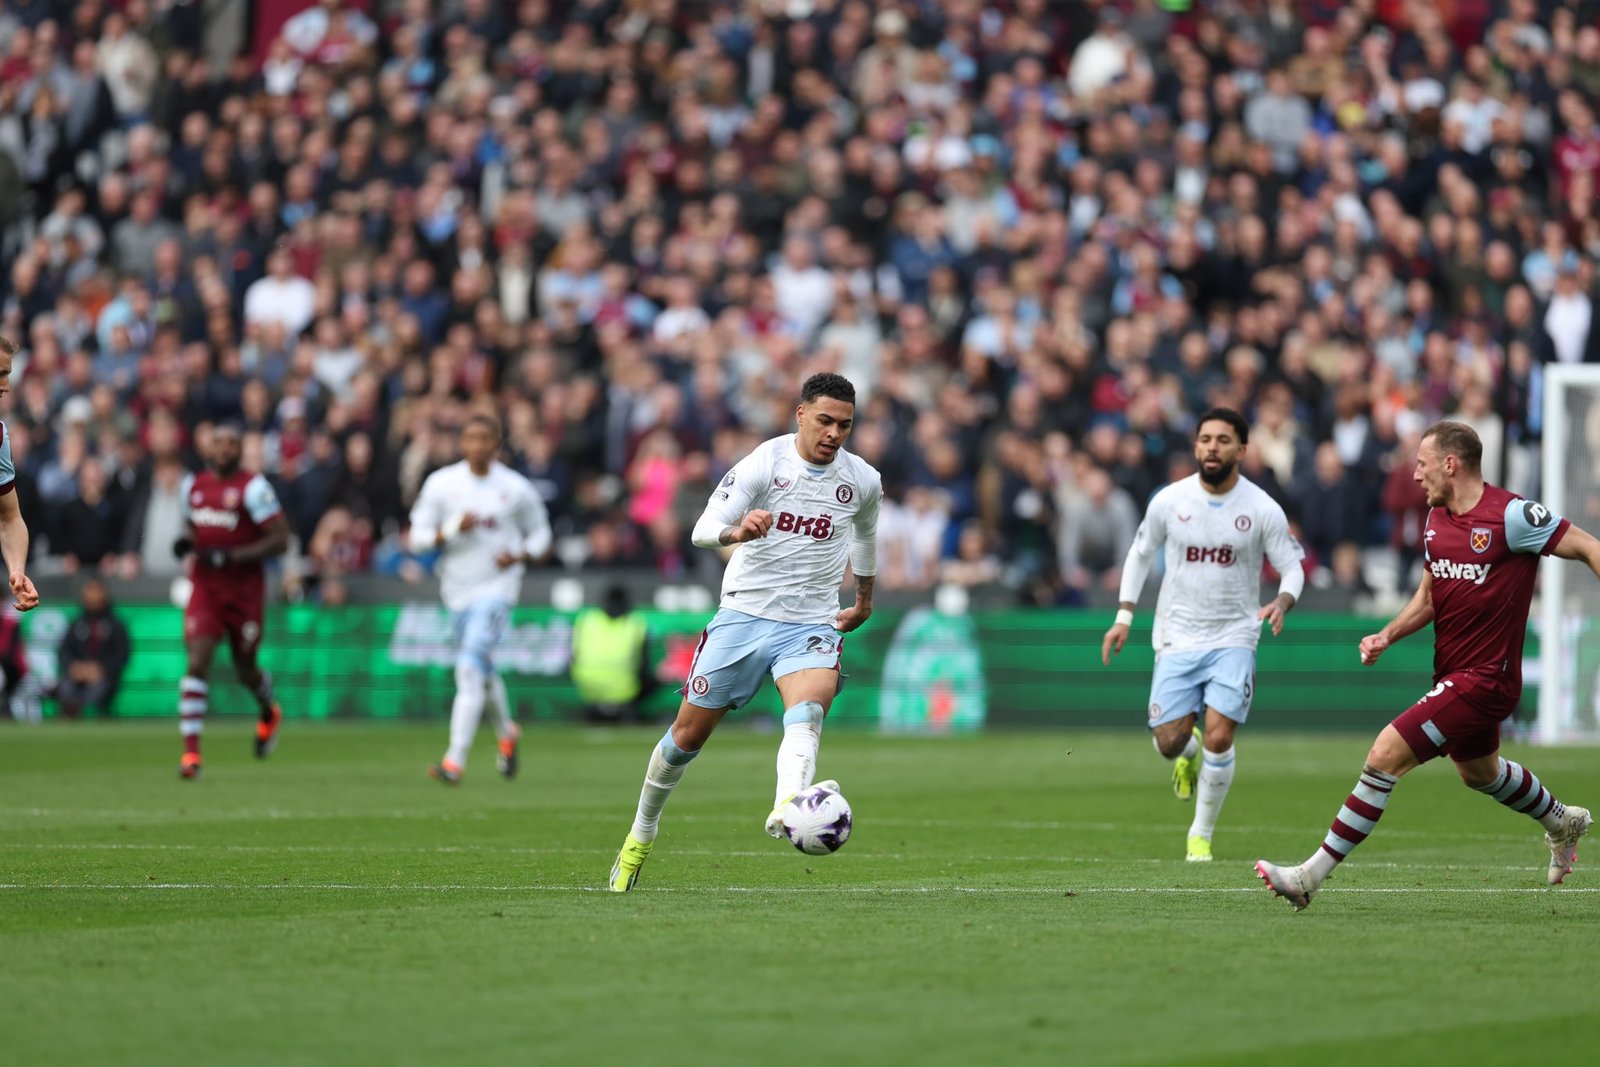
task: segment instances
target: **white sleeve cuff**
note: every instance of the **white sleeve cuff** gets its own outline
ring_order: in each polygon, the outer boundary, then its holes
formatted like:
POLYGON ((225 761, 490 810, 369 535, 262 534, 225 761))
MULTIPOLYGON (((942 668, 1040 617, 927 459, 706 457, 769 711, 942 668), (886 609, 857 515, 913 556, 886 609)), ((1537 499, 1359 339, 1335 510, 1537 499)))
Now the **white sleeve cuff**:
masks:
POLYGON ((697 521, 691 533, 691 542, 697 547, 705 549, 716 549, 724 546, 720 542, 721 531, 729 524, 707 510, 697 521))
POLYGON ((1279 595, 1286 594, 1290 596, 1298 603, 1304 590, 1305 582, 1305 573, 1300 561, 1296 560, 1281 576, 1279 595))

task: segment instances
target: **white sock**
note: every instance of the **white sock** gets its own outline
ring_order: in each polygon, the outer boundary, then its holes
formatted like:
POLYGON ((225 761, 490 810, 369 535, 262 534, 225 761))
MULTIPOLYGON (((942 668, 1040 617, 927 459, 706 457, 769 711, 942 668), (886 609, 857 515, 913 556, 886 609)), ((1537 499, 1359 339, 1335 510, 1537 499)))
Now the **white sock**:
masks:
POLYGON ((688 763, 698 755, 699 751, 685 752, 674 743, 670 726, 666 734, 652 751, 631 832, 634 839, 642 843, 652 842, 657 834, 660 814, 668 798, 680 780, 688 763))
POLYGON ((1200 743, 1198 738, 1191 732, 1184 749, 1177 757, 1166 757, 1162 750, 1162 746, 1153 732, 1151 736, 1152 744, 1156 751, 1165 758, 1193 758, 1200 750, 1200 743))
POLYGON ((776 773, 775 806, 811 785, 814 778, 825 711, 820 703, 813 701, 804 701, 786 710, 783 717, 784 735, 776 758, 776 773))
POLYGON ((1234 777, 1236 765, 1234 746, 1230 746, 1226 751, 1218 753, 1205 751, 1198 778, 1195 814, 1189 831, 1190 835, 1198 835, 1211 840, 1217 820, 1234 777))
POLYGON ((507 689, 503 678, 496 670, 489 674, 485 689, 486 695, 486 709, 497 738, 504 739, 516 736, 518 731, 513 717, 507 689))
POLYGON ((1308 885, 1313 887, 1320 886, 1336 866, 1338 862, 1326 851, 1320 848, 1302 865, 1308 885))
POLYGON ((465 768, 467 756, 481 720, 485 701, 485 678, 478 666, 458 663, 455 670, 457 690, 452 707, 449 747, 444 759, 458 768, 465 768))

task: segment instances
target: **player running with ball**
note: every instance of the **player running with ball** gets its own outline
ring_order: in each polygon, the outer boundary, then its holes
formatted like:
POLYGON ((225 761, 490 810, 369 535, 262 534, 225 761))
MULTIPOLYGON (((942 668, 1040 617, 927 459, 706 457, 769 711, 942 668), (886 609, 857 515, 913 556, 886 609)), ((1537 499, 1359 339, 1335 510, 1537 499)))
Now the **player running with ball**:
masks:
POLYGON ((1336 865, 1373 832, 1400 777, 1441 754, 1450 756, 1463 783, 1541 824, 1550 853, 1547 882, 1557 886, 1572 869, 1578 843, 1593 822, 1588 809, 1564 806, 1530 770, 1499 755, 1500 725, 1513 714, 1522 690, 1521 668, 1527 619, 1541 555, 1580 560, 1600 576, 1600 541, 1539 504, 1484 482, 1481 472, 1482 443, 1472 428, 1447 420, 1428 429, 1420 442, 1414 479, 1425 489, 1430 508, 1423 537, 1426 567, 1418 591, 1394 620, 1360 642, 1361 663, 1373 665, 1390 645, 1433 622, 1435 634, 1434 687, 1384 729, 1371 747, 1356 787, 1346 799, 1319 849, 1297 867, 1257 861, 1257 872, 1274 893, 1289 900, 1297 910, 1305 908, 1336 865))
POLYGON ((1278 634, 1304 588, 1303 551, 1290 534, 1283 508, 1237 470, 1248 440, 1248 425, 1236 411, 1217 407, 1200 415, 1194 445, 1199 472, 1164 488, 1151 501, 1123 567, 1117 618, 1101 642, 1103 664, 1124 647, 1136 602, 1158 550, 1165 546, 1165 568, 1153 628, 1156 662, 1151 685, 1149 725, 1157 752, 1174 763, 1173 785, 1180 801, 1198 797, 1187 839, 1187 861, 1212 861, 1212 834, 1236 770, 1234 738, 1237 727, 1246 721, 1252 699, 1256 649, 1263 620, 1278 634), (1262 559, 1267 558, 1282 577, 1277 598, 1260 607, 1262 559), (1203 735, 1195 721, 1204 712, 1203 735))
MULTIPOLYGON (((842 449, 854 423, 855 390, 842 376, 821 372, 804 381, 797 413, 798 432, 769 440, 735 465, 716 489, 692 533, 693 544, 703 548, 738 546, 725 571, 720 609, 705 630, 692 664, 676 720, 651 753, 634 821, 611 870, 608 887, 616 893, 632 890, 652 849, 663 805, 727 711, 748 702, 770 672, 785 705, 783 738, 778 751, 774 809, 765 822, 768 834, 783 838, 782 810, 787 801, 813 782, 823 720, 838 689, 842 636, 861 626, 871 614, 876 560, 876 527, 882 494, 881 476, 870 465, 842 449), (855 604, 840 611, 838 591, 848 562, 856 580, 855 604)), ((837 791, 837 782, 818 783, 837 791)))

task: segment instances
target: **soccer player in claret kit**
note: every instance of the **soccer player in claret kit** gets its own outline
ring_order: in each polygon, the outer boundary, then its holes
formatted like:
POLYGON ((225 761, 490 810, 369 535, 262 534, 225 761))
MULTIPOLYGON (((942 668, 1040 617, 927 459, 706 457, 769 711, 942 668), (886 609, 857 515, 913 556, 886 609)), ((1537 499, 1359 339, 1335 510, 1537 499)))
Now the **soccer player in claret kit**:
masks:
POLYGON ((1302 864, 1284 867, 1258 860, 1257 872, 1272 891, 1302 910, 1341 860, 1373 832, 1400 777, 1437 756, 1448 754, 1464 784, 1541 823, 1550 855, 1546 882, 1557 886, 1572 869, 1578 843, 1592 823, 1590 810, 1562 804, 1530 770, 1499 755, 1500 725, 1513 714, 1522 690, 1521 666, 1528 614, 1541 555, 1580 560, 1600 576, 1600 541, 1537 503, 1485 483, 1481 474, 1482 443, 1470 426, 1446 421, 1427 429, 1419 445, 1414 479, 1425 489, 1430 509, 1422 538, 1426 567, 1417 593, 1391 622, 1359 643, 1362 665, 1373 665, 1390 645, 1433 622, 1435 634, 1434 687, 1384 729, 1374 742, 1354 791, 1346 799, 1320 847, 1302 864))
POLYGON ((198 778, 202 768, 200 741, 209 704, 209 668, 218 643, 228 641, 238 680, 252 693, 260 711, 253 744, 256 758, 268 757, 275 746, 283 712, 273 695, 271 676, 257 665, 264 616, 266 560, 284 553, 290 532, 274 490, 262 475, 241 469, 242 437, 239 426, 225 422, 212 428, 207 469, 186 478, 182 486, 185 532, 173 546, 178 558, 191 557, 192 590, 183 616, 187 671, 180 683, 179 710, 184 747, 179 774, 186 779, 198 778))
POLYGON ((1266 492, 1242 476, 1237 467, 1248 443, 1248 425, 1239 413, 1223 407, 1203 412, 1196 425, 1195 454, 1199 472, 1163 488, 1152 499, 1123 566, 1117 618, 1102 639, 1102 663, 1125 646, 1136 603, 1157 552, 1164 548, 1165 567, 1152 632, 1157 657, 1152 678, 1148 723, 1156 751, 1173 762, 1172 782, 1179 800, 1196 799, 1196 810, 1187 835, 1186 861, 1211 862, 1213 833, 1236 770, 1234 733, 1248 718, 1252 697, 1256 650, 1263 621, 1278 635, 1304 587, 1303 551, 1290 533, 1285 512, 1266 492), (1259 603, 1263 559, 1269 560, 1281 576, 1278 596, 1264 607, 1259 603), (1196 723, 1204 715, 1203 733, 1196 723))
MULTIPOLYGON (((632 889, 652 849, 663 805, 726 712, 750 701, 767 673, 774 679, 784 705, 784 732, 777 756, 775 802, 765 828, 772 837, 784 838, 783 808, 793 796, 812 785, 823 720, 837 692, 844 635, 860 627, 871 614, 876 560, 876 527, 882 496, 881 477, 871 466, 842 448, 854 424, 855 390, 842 376, 821 372, 804 381, 797 411, 798 432, 766 441, 731 469, 713 493, 690 538, 698 548, 737 546, 724 574, 720 608, 700 639, 676 720, 651 753, 634 821, 610 873, 609 888, 618 893, 632 889), (856 584, 854 605, 841 611, 838 592, 848 562, 856 584)), ((816 783, 837 793, 837 782, 816 783)))

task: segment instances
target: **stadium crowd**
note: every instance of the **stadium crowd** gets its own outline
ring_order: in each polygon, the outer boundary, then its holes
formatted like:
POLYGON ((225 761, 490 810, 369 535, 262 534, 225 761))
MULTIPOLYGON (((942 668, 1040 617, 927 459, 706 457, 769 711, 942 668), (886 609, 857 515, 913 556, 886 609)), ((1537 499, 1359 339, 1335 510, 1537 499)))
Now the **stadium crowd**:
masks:
POLYGON ((1005 582, 1031 603, 1067 603, 1111 587, 1148 495, 1190 466, 1192 416, 1215 402, 1243 410, 1253 425, 1247 471, 1294 516, 1318 579, 1359 588, 1367 549, 1413 545, 1423 504, 1409 477, 1418 431, 1444 414, 1470 422, 1486 441, 1488 479, 1535 492, 1543 366, 1596 359, 1600 34, 1593 0, 1111 0, 372 0, 323 0, 223 62, 197 0, 0 1, 0 330, 21 344, 6 418, 37 554, 114 575, 176 573, 177 487, 216 419, 244 424, 247 462, 277 484, 301 548, 289 578, 377 570, 420 575, 399 534, 422 477, 453 456, 455 429, 479 408, 503 418, 510 460, 541 488, 557 530, 556 567, 648 566, 669 577, 717 565, 686 542, 708 486, 758 439, 786 430, 802 376, 837 369, 860 390, 854 449, 885 473, 880 588, 1005 582))

